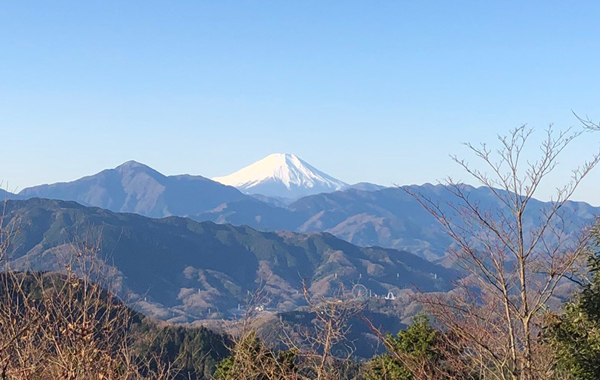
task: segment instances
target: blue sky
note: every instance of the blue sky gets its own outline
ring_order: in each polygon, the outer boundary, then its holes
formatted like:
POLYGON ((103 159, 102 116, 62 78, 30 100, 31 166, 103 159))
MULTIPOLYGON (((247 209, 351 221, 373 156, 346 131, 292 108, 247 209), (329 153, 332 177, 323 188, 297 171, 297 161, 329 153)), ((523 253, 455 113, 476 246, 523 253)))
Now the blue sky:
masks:
MULTIPOLYGON (((459 179, 469 180, 450 160, 448 154, 468 155, 461 142, 492 142, 496 135, 525 123, 540 130, 553 122, 558 129, 579 125, 571 111, 600 120, 600 39, 600 2, 528 1, 482 2, 440 1, 79 1, 8 1, 0 5, 0 131, 4 147, 0 160, 0 179, 13 190, 41 183, 71 180, 134 159, 167 174, 190 173, 209 177, 228 174, 273 152, 292 152, 322 170, 347 182, 369 181, 386 185, 432 182, 449 175, 459 179)), ((569 169, 599 151, 600 133, 585 135, 564 154, 561 169, 539 194, 547 198, 569 169)), ((575 196, 600 206, 600 167, 575 196)))

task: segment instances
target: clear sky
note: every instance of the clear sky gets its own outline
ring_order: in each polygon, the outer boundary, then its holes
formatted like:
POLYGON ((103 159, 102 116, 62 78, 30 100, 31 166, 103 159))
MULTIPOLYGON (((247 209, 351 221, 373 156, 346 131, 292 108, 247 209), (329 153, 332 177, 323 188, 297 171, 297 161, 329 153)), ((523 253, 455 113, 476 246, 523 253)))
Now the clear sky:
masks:
MULTIPOLYGON (((467 180, 447 156, 466 153, 461 142, 492 142, 496 135, 525 123, 540 130, 553 122, 558 129, 579 125, 571 111, 600 120, 600 1, 307 1, 201 1, 107 1, 23 1, 4 1, 0 6, 0 178, 12 190, 43 183, 71 180, 135 159, 167 174, 226 175, 273 152, 294 153, 325 172, 347 182, 369 181, 386 185, 433 182, 448 175, 467 180)), ((546 197, 570 167, 588 158, 600 148, 600 133, 588 133, 562 158, 564 173, 554 176, 540 196, 546 197)), ((575 197, 600 206, 600 166, 575 197)))

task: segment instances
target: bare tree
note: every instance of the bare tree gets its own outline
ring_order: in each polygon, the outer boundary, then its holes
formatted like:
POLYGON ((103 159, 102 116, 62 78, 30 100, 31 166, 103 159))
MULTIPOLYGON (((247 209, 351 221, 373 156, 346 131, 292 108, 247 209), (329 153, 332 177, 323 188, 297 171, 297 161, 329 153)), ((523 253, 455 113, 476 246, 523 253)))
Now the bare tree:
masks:
MULTIPOLYGON (((259 380, 338 380, 344 377, 342 373, 348 364, 354 351, 352 343, 346 340, 351 328, 348 320, 362 311, 362 302, 334 297, 328 298, 310 296, 305 283, 303 283, 303 292, 307 305, 307 310, 315 315, 311 326, 281 326, 279 339, 283 347, 275 348, 269 347, 260 339, 252 320, 256 317, 253 306, 248 308, 249 312, 241 323, 242 327, 231 349, 232 354, 221 366, 215 375, 218 380, 254 379, 259 380)), ((259 289, 254 298, 259 304, 264 295, 259 289)))
POLYGON ((149 365, 152 358, 142 357, 135 352, 130 328, 134 312, 108 290, 109 285, 104 275, 106 271, 98 259, 99 245, 91 243, 73 244, 63 271, 58 273, 27 271, 16 271, 11 268, 11 250, 19 231, 19 221, 3 213, 0 220, 0 380, 23 379, 116 380, 169 379, 172 373, 168 365, 149 365))
POLYGON ((466 362, 461 356, 465 348, 460 337, 439 331, 429 324, 429 319, 424 315, 417 315, 410 326, 405 330, 400 331, 397 336, 383 333, 368 320, 363 318, 373 333, 383 342, 387 350, 387 354, 375 357, 364 367, 365 377, 369 379, 416 379, 439 380, 462 380, 481 379, 466 362))
POLYGON ((587 116, 584 117, 580 116, 574 112, 573 113, 578 120, 584 127, 586 129, 592 131, 600 131, 600 123, 596 122, 589 117, 587 116))
POLYGON ((548 176, 557 166, 559 157, 567 146, 582 133, 556 132, 550 126, 540 147, 542 156, 535 162, 526 161, 524 152, 533 131, 523 126, 512 130, 508 136, 498 136, 500 147, 494 151, 485 145, 465 145, 489 168, 489 173, 478 170, 462 159, 452 157, 473 179, 487 189, 496 203, 492 206, 485 206, 470 193, 469 187, 449 179, 444 183, 453 200, 441 203, 420 193, 405 188, 443 227, 454 241, 449 253, 458 265, 469 274, 450 295, 421 294, 420 298, 430 313, 452 333, 468 344, 467 354, 464 358, 486 378, 497 379, 530 380, 548 377, 551 372, 550 365, 538 338, 541 317, 560 283, 575 272, 579 259, 585 256, 588 239, 587 233, 576 236, 569 232, 570 226, 564 207, 581 182, 600 160, 598 153, 574 171, 566 184, 557 190, 555 196, 543 210, 533 204, 534 197, 548 176))
POLYGON ((301 337, 300 342, 295 342, 291 339, 287 339, 288 344, 304 358, 305 372, 312 374, 311 378, 318 380, 329 380, 340 379, 340 363, 349 363, 355 350, 353 342, 348 342, 347 337, 351 329, 350 319, 360 313, 364 307, 363 303, 357 300, 348 299, 344 297, 343 290, 331 299, 320 297, 311 297, 303 280, 303 292, 305 300, 315 316, 313 328, 305 330, 301 337))

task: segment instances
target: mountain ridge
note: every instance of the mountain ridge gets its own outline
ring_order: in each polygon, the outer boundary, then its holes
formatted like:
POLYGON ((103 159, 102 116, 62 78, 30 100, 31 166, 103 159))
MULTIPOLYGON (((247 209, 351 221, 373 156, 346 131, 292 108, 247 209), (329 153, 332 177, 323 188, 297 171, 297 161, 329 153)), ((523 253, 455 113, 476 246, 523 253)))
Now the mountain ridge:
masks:
MULTIPOLYGON (((172 215, 189 217, 199 221, 211 221, 222 224, 246 225, 262 231, 288 230, 301 233, 310 232, 327 232, 358 246, 378 246, 409 251, 431 260, 437 261, 445 257, 452 241, 432 216, 427 213, 415 199, 399 187, 378 188, 369 185, 351 186, 343 190, 309 195, 295 200, 286 200, 260 195, 246 195, 233 187, 223 185, 201 176, 184 175, 166 176, 147 166, 134 161, 129 161, 120 166, 74 181, 24 189, 17 195, 9 194, 3 198, 29 198, 36 197, 76 201, 87 206, 96 206, 118 212, 131 212, 146 216, 158 218, 172 215)), ((583 202, 568 201, 564 209, 573 215, 575 223, 571 225, 570 234, 594 221, 594 216, 600 214, 600 209, 583 202)), ((406 186, 410 190, 423 194, 443 204, 454 201, 446 186, 427 184, 406 186)), ((465 185, 464 189, 489 208, 501 211, 504 207, 488 189, 465 185)), ((535 225, 535 210, 549 207, 549 203, 535 200, 530 205, 529 212, 534 212, 527 222, 528 228, 535 225)))
POLYGON ((18 232, 12 243, 13 268, 50 271, 61 271, 72 258, 74 241, 89 245, 100 244, 102 251, 97 259, 103 261, 115 277, 113 281, 120 295, 127 294, 145 312, 163 319, 173 319, 173 313, 182 316, 179 321, 226 316, 241 303, 262 283, 271 300, 264 306, 279 311, 294 310, 305 302, 302 293, 303 279, 307 280, 311 294, 328 297, 335 296, 340 288, 351 289, 359 280, 376 294, 384 295, 391 291, 397 293, 403 289, 415 287, 425 291, 447 291, 458 273, 429 262, 409 252, 373 247, 358 247, 327 233, 260 232, 249 227, 196 221, 176 216, 156 219, 134 214, 117 213, 96 207, 86 207, 75 202, 35 198, 30 200, 6 201, 6 223, 18 223, 18 232), (212 315, 212 310, 219 310, 219 316, 212 315))
MULTIPOLYGON (((242 224, 265 230, 277 229, 281 226, 293 231, 304 233, 316 231, 328 232, 339 238, 360 246, 380 246, 409 251, 434 261, 444 258, 453 241, 435 219, 403 188, 398 187, 372 191, 350 189, 343 191, 306 196, 290 204, 284 209, 278 210, 258 204, 250 207, 243 201, 222 205, 221 209, 198 215, 199 219, 210 220, 220 223, 242 224)), ((564 215, 573 219, 566 232, 574 236, 589 224, 594 222, 596 215, 600 215, 600 209, 583 202, 568 201, 563 208, 564 215)), ((424 195, 433 201, 444 205, 455 200, 444 185, 425 184, 406 186, 408 190, 424 195)), ((464 190, 469 192, 470 196, 487 209, 502 210, 506 211, 502 202, 486 187, 475 188, 469 185, 464 185, 464 190)), ((549 207, 550 203, 533 199, 525 216, 525 227, 531 229, 539 218, 541 212, 549 207)))
POLYGON ((84 205, 104 208, 119 212, 132 212, 152 217, 162 217, 172 215, 190 216, 212 209, 223 203, 250 198, 232 187, 223 185, 201 176, 183 175, 166 176, 148 166, 135 161, 128 161, 112 169, 106 169, 92 175, 83 177, 73 181, 35 186, 24 189, 18 194, 21 198, 30 198, 34 197, 76 201, 84 205))

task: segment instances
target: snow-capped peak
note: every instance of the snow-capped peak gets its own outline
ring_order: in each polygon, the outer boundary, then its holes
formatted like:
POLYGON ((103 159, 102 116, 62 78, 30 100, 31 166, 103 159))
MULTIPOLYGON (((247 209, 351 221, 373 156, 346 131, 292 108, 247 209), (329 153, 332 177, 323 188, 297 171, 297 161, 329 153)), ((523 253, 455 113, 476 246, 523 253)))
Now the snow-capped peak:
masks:
POLYGON ((235 187, 246 193, 288 198, 294 198, 317 193, 337 191, 345 188, 347 184, 320 171, 293 154, 272 154, 228 176, 214 178, 212 180, 235 187))

